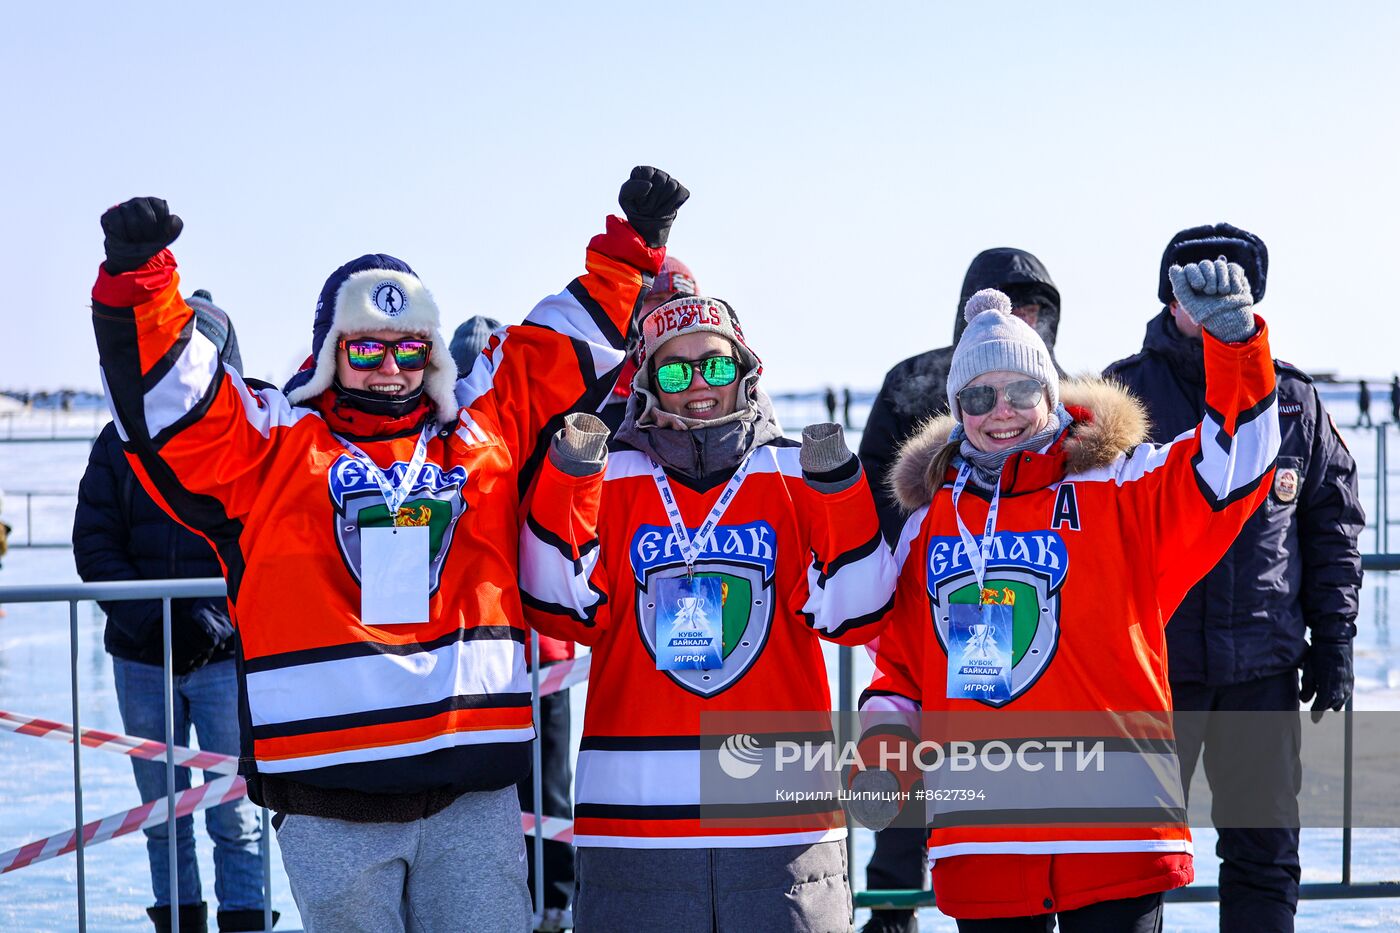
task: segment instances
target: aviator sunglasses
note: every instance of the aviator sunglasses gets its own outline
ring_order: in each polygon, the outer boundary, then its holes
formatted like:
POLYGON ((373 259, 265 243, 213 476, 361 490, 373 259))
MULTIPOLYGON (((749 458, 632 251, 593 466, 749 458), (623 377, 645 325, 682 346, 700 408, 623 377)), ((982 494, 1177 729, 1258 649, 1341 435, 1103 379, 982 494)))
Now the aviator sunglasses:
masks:
MULTIPOLYGON (((996 387, 988 385, 967 386, 955 394, 962 413, 978 416, 986 415, 996 407, 998 392, 996 387)), ((1023 411, 1032 409, 1038 405, 1044 394, 1045 386, 1040 382, 1032 378, 1009 383, 1001 389, 1010 408, 1023 411)))
POLYGON ((678 393, 686 390, 691 384, 694 372, 698 370, 706 383, 713 387, 727 386, 734 382, 737 376, 737 362, 734 357, 726 355, 717 355, 700 359, 669 362, 658 366, 656 370, 656 382, 661 391, 670 394, 678 393))
POLYGON ((423 370, 428 363, 433 342, 416 337, 395 341, 367 339, 340 339, 338 346, 346 351, 347 360, 351 368, 358 371, 373 371, 381 367, 388 353, 392 352, 398 369, 408 372, 423 370))

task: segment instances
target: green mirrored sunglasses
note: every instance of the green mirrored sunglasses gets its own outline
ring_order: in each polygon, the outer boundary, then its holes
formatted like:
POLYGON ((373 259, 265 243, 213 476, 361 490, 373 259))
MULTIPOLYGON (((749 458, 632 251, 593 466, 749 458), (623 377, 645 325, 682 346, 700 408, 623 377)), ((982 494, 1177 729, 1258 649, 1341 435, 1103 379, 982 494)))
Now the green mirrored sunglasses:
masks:
POLYGON ((678 393, 686 390, 691 384, 694 372, 698 370, 706 383, 713 387, 722 387, 732 384, 737 377, 737 361, 734 357, 726 355, 717 355, 701 359, 674 361, 659 365, 656 370, 656 384, 661 391, 670 394, 678 393))

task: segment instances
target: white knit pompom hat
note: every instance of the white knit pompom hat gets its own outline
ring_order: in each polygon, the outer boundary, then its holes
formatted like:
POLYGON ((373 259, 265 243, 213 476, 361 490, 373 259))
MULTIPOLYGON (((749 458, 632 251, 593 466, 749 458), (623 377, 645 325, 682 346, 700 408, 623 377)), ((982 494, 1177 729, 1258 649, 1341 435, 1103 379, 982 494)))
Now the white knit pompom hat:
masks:
POLYGON ((971 381, 984 373, 999 371, 1023 373, 1040 381, 1046 386, 1049 408, 1053 413, 1059 406, 1058 373, 1044 342, 1034 329, 1011 313, 1012 306, 1008 296, 994 289, 983 289, 970 296, 963 309, 967 325, 954 351, 947 384, 949 411, 960 423, 963 418, 955 395, 971 381))

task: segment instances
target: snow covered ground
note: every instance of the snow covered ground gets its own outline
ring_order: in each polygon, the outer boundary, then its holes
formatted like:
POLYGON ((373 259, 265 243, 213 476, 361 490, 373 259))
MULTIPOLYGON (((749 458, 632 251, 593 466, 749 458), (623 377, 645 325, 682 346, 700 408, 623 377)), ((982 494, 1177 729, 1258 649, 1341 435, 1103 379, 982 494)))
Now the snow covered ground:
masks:
MULTIPOLYGON (((70 722, 68 613, 65 605, 9 605, 0 623, 0 709, 70 722)), ((0 732, 0 851, 73 827, 71 747, 63 743, 0 732)), ((0 444, 0 488, 7 491, 3 517, 16 527, 21 541, 27 532, 24 500, 14 490, 48 490, 66 495, 32 500, 34 541, 66 542, 71 524, 74 490, 86 464, 87 445, 70 443, 0 444)), ((89 848, 86 861, 88 928, 95 931, 148 929, 144 909, 151 900, 143 836, 134 834, 89 848)), ((1357 647, 1357 710, 1400 710, 1400 648, 1391 639, 1391 624, 1400 624, 1400 575, 1368 574, 1362 594, 1357 647)), ((0 876, 0 931, 68 931, 76 928, 76 860, 71 854, 0 876)), ((78 669, 84 726, 121 731, 115 703, 110 660, 102 648, 102 615, 94 604, 79 605, 78 669)), ((1400 930, 1400 900, 1306 901, 1299 907, 1299 930, 1400 930)), ((82 756, 85 818, 91 820, 138 804, 129 764, 118 755, 87 749, 82 756)), ((1400 880, 1400 828, 1356 830, 1353 840, 1353 881, 1400 880)), ((0 584, 73 582, 77 579, 69 550, 16 548, 4 561, 0 584)), ((1333 829, 1303 831, 1304 882, 1341 880, 1341 831, 1333 829)), ((1361 467, 1363 502, 1370 514, 1375 510, 1375 432, 1346 430, 1346 437, 1361 467)), ((92 435, 95 417, 88 411, 66 417, 43 414, 15 425, 15 435, 36 431, 92 435)), ((1191 931, 1216 929, 1216 904, 1173 904, 1168 907, 1166 928, 1191 931)), ((280 930, 301 926, 273 842, 273 906, 284 914, 280 930)), ((1215 883, 1214 833, 1209 828, 1196 830, 1198 885, 1215 883)), ((821 404, 783 403, 783 422, 791 429, 826 417, 821 404)), ((214 899, 211 848, 198 815, 196 835, 206 900, 214 899)), ((1391 428, 1391 514, 1400 517, 1400 434, 1391 428)), ((869 831, 856 833, 853 878, 860 888, 872 845, 869 831)), ((921 931, 953 931, 956 925, 931 908, 920 913, 921 931)), ((1351 424, 1356 414, 1347 397, 1331 403, 1340 423, 1351 424)), ((869 679, 869 662, 864 652, 855 652, 857 689, 869 679)), ((575 730, 581 725, 585 688, 574 688, 575 730)), ((836 653, 828 651, 828 665, 835 691, 836 653)), ((1400 529, 1392 528, 1390 551, 1400 550, 1400 529)), ((1362 540, 1363 552, 1376 549, 1370 531, 1362 540)), ((865 404, 857 403, 852 415, 863 419, 865 404)))

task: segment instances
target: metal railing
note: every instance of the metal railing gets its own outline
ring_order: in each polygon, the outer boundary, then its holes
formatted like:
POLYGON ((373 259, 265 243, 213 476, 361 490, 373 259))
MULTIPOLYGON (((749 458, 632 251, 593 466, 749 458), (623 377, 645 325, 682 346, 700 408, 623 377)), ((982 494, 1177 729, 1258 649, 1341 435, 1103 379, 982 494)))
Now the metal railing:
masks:
POLYGON ((77 496, 76 492, 53 490, 10 490, 5 492, 6 504, 11 505, 16 499, 23 498, 25 521, 22 541, 12 536, 7 544, 12 548, 67 548, 72 546, 72 540, 56 541, 34 541, 33 536, 34 521, 33 514, 33 503, 35 498, 64 498, 76 501, 77 496))
POLYGON ((92 442, 110 416, 106 407, 97 406, 67 410, 57 406, 50 408, 0 412, 0 422, 3 426, 3 433, 0 437, 2 441, 23 443, 38 442, 92 442))
MULTIPOLYGON (((172 933, 179 933, 179 896, 176 815, 174 704, 174 682, 172 662, 171 605, 172 598, 226 597, 226 582, 219 578, 60 584, 0 585, 0 604, 68 602, 69 614, 71 708, 73 743, 73 780, 78 911, 78 931, 85 933, 87 927, 84 817, 81 758, 82 740, 78 670, 78 602, 160 599, 162 606, 166 794, 169 852, 170 920, 172 933)), ((532 774, 534 809, 533 858, 535 871, 534 922, 538 926, 544 911, 542 748, 538 731, 532 746, 532 774)), ((263 866, 264 904, 264 931, 272 930, 272 898, 269 812, 261 807, 260 854, 263 866)), ((531 638, 532 720, 540 722, 540 677, 539 638, 531 638)))

